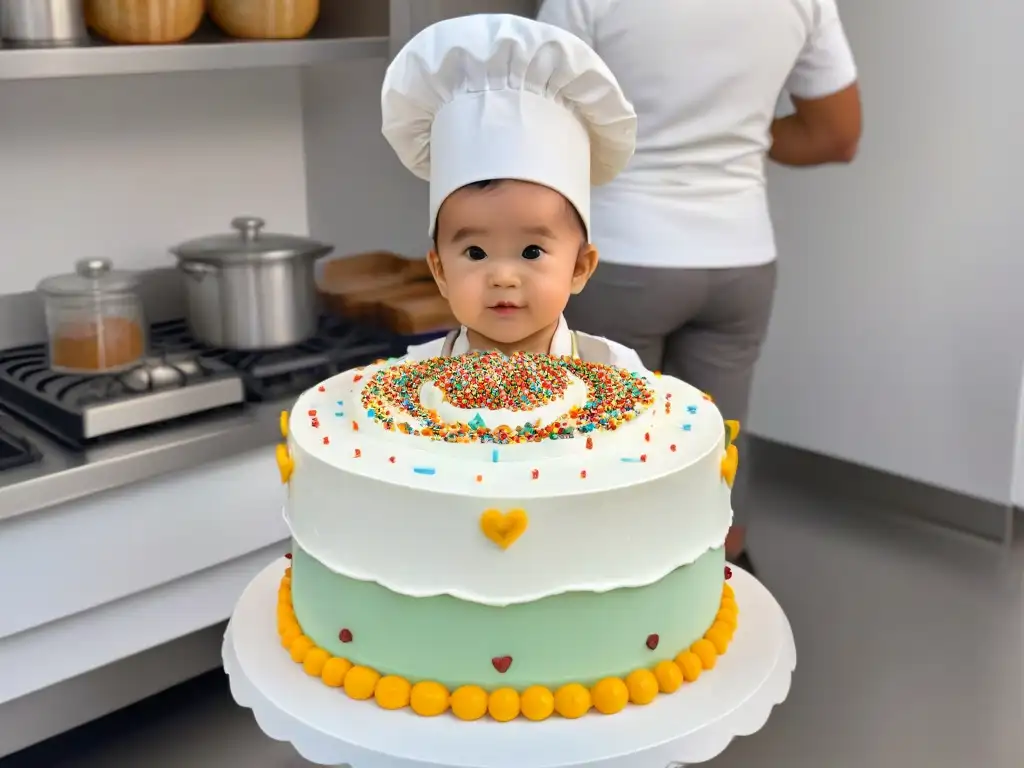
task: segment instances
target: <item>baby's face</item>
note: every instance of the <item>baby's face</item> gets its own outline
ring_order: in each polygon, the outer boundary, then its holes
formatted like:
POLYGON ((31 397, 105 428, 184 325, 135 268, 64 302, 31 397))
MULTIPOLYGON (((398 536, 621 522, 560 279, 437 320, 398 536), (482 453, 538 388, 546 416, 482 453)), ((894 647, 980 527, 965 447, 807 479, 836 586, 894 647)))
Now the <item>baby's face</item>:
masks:
POLYGON ((454 192, 441 206, 437 222, 437 247, 429 259, 434 275, 456 318, 479 337, 478 342, 507 352, 516 351, 545 352, 571 293, 579 293, 597 265, 597 252, 589 246, 581 223, 574 209, 560 193, 537 184, 503 179, 483 186, 473 185, 454 192))

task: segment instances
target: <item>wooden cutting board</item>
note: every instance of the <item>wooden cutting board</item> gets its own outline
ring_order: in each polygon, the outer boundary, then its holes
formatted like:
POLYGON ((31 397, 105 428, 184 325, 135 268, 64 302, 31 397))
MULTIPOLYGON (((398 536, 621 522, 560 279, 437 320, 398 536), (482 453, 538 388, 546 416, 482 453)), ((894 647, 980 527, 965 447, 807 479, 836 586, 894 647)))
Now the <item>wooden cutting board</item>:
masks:
POLYGON ((318 291, 324 306, 329 312, 347 316, 351 314, 350 302, 369 295, 380 295, 382 291, 399 288, 412 283, 432 280, 426 260, 409 260, 388 251, 375 251, 331 260, 324 265, 318 280, 318 291))
POLYGON ((458 327, 459 323, 452 314, 447 301, 439 295, 398 300, 387 300, 380 303, 378 311, 381 324, 396 333, 409 336, 422 334, 439 330, 450 330, 458 327))

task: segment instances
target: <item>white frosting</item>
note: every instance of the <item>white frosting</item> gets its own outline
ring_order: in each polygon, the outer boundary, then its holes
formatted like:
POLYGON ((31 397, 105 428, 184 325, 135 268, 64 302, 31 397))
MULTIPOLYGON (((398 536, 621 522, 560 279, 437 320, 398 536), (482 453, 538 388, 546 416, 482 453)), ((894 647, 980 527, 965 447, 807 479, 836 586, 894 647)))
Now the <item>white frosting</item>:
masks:
MULTIPOLYGON (((700 391, 670 376, 650 380, 657 399, 642 415, 612 431, 594 430, 590 450, 584 437, 508 445, 447 443, 385 429, 361 410, 360 391, 379 366, 341 374, 302 394, 291 414, 288 443, 294 462, 286 514, 296 542, 330 569, 356 579, 374 581, 394 591, 418 597, 446 594, 483 604, 506 605, 571 591, 600 591, 651 584, 723 543, 731 522, 730 489, 720 476, 725 434, 721 413, 700 391), (487 509, 526 511, 529 527, 512 546, 503 551, 480 532, 480 516, 487 509)), ((523 411, 483 415, 488 427, 526 419, 523 411)), ((565 403, 531 412, 529 419, 552 420, 565 412, 565 403)), ((576 404, 580 395, 571 385, 563 400, 576 404)))

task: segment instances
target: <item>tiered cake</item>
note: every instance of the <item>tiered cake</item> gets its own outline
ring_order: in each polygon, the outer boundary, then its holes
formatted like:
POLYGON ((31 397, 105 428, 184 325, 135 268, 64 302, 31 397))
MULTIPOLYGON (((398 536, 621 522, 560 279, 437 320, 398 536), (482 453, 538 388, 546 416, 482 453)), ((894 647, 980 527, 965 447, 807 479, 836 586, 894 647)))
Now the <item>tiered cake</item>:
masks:
POLYGON ((451 711, 459 719, 577 717, 593 710, 610 714, 680 688, 714 666, 736 630, 737 608, 727 583, 723 544, 731 522, 730 490, 738 459, 733 441, 739 425, 724 420, 707 395, 676 379, 557 357, 492 352, 422 361, 392 361, 340 374, 303 394, 281 425, 287 442, 278 447, 278 463, 288 488, 287 519, 293 535, 292 563, 282 582, 277 619, 283 645, 306 672, 358 699, 375 699, 379 706, 430 715, 451 711))

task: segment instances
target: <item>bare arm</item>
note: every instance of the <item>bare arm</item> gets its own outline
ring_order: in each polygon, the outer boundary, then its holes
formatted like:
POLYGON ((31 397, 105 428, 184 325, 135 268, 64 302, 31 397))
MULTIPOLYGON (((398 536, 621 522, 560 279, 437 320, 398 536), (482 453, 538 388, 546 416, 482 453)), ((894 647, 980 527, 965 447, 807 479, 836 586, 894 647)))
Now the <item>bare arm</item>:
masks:
POLYGON ((775 120, 771 128, 773 142, 768 156, 776 162, 789 166, 802 167, 834 163, 849 163, 855 158, 862 130, 862 112, 859 88, 856 82, 837 92, 821 98, 807 99, 792 97, 795 113, 775 120))
POLYGON ((856 154, 861 133, 861 102, 856 69, 852 51, 839 16, 836 0, 813 0, 814 20, 803 49, 793 67, 785 86, 796 110, 794 114, 775 120, 771 126, 772 142, 768 157, 781 164, 799 167, 851 162, 856 154))

